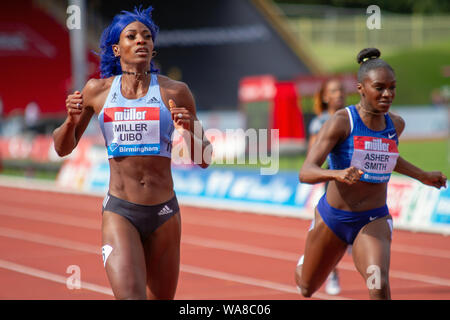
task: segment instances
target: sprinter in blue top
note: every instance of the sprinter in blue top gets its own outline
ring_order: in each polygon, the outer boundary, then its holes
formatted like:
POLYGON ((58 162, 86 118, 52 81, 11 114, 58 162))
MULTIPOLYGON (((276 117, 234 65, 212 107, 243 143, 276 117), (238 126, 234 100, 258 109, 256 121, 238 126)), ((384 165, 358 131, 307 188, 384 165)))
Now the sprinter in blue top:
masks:
POLYGON ((136 8, 133 12, 123 11, 115 16, 110 26, 104 30, 101 40, 101 79, 90 79, 82 91, 69 95, 66 101, 67 119, 53 134, 55 148, 60 157, 69 154, 76 146, 93 115, 97 114, 105 140, 110 168, 110 178, 109 191, 103 202, 102 221, 103 262, 115 297, 119 299, 173 299, 177 288, 180 260, 181 223, 178 203, 175 195, 171 173, 171 148, 173 130, 177 129, 190 147, 192 161, 203 168, 208 167, 212 151, 210 143, 205 137, 197 119, 194 99, 187 85, 158 74, 153 64, 154 43, 158 30, 151 17, 152 7, 146 9, 136 8))
POLYGON ((352 245, 352 253, 355 266, 367 283, 370 299, 390 299, 389 272, 391 236, 393 227, 392 220, 386 202, 388 181, 393 170, 414 178, 425 184, 438 188, 445 187, 447 179, 440 171, 426 172, 408 162, 398 154, 398 139, 405 127, 404 119, 388 111, 395 96, 396 79, 393 69, 380 58, 380 50, 373 48, 368 48, 361 51, 357 56, 357 61, 360 65, 358 73, 358 89, 361 102, 336 112, 324 125, 319 133, 317 141, 309 152, 299 174, 300 181, 304 183, 315 183, 329 181, 326 192, 317 205, 315 212, 315 222, 307 236, 304 254, 301 258, 295 272, 295 278, 297 285, 305 297, 309 297, 319 288, 342 257, 348 245, 352 245), (328 155, 330 156, 330 170, 321 167, 328 155), (380 278, 373 282, 367 281, 376 272, 380 278))

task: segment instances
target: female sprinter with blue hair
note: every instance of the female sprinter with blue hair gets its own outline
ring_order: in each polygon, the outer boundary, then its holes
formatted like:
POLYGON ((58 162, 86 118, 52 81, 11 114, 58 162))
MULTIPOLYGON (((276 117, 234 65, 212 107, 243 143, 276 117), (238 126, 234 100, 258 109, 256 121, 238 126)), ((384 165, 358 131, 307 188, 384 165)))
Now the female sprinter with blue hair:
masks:
POLYGON ((323 283, 342 257, 348 245, 352 245, 352 253, 355 266, 366 282, 371 299, 390 299, 389 273, 391 237, 393 225, 386 202, 388 182, 393 171, 409 176, 427 185, 439 188, 446 186, 446 177, 439 171, 426 172, 403 159, 398 152, 398 139, 405 127, 405 121, 399 116, 388 111, 395 97, 396 80, 394 71, 390 65, 380 58, 380 50, 373 48, 368 48, 361 51, 357 56, 357 61, 360 65, 357 86, 360 97, 360 102, 337 111, 324 125, 319 132, 317 140, 308 153, 299 175, 300 181, 304 183, 315 183, 329 181, 327 189, 316 207, 314 221, 307 236, 304 253, 296 269, 295 278, 297 285, 305 297, 310 297, 323 283), (320 167, 329 155, 329 170, 320 167))
POLYGON ((66 102, 68 116, 65 121, 53 134, 55 148, 60 157, 70 154, 77 145, 92 116, 97 115, 105 139, 110 167, 110 177, 109 190, 103 202, 102 223, 103 262, 115 297, 119 299, 174 299, 179 273, 181 224, 178 202, 174 192, 171 171, 171 147, 174 128, 180 131, 191 147, 191 159, 195 159, 193 150, 202 154, 198 166, 205 168, 209 165, 210 143, 204 136, 202 128, 200 137, 194 134, 194 123, 197 119, 194 98, 187 85, 158 74, 153 63, 154 44, 158 29, 151 17, 152 7, 145 9, 135 8, 133 12, 123 11, 115 16, 110 26, 105 29, 101 38, 101 79, 90 79, 82 90, 69 95, 66 102))

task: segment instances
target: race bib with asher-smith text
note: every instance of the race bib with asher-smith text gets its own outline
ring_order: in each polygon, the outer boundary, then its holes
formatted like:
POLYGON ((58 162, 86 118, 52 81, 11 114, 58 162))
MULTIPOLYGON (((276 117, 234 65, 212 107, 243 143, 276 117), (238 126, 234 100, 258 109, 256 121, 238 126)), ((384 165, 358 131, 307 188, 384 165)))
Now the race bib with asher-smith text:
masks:
POLYGON ((354 150, 351 162, 351 166, 361 169, 364 173, 359 180, 374 183, 381 183, 388 182, 391 174, 395 167, 399 155, 397 145, 395 140, 377 137, 361 136, 354 136, 354 150))
POLYGON ((135 156, 154 155, 160 153, 160 109, 157 107, 113 107, 111 108, 106 108, 104 112, 104 125, 106 137, 106 141, 111 142, 107 146, 108 158, 122 156, 135 156))

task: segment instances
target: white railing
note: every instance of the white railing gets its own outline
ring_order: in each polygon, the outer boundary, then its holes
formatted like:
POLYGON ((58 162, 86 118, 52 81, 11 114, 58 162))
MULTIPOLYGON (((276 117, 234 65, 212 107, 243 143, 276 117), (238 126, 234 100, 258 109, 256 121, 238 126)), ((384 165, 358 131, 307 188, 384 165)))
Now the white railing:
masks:
POLYGON ((330 16, 326 18, 310 18, 308 17, 288 18, 288 22, 294 32, 299 38, 312 44, 326 44, 331 45, 335 44, 346 45, 360 48, 369 45, 375 45, 381 43, 394 47, 420 47, 431 42, 450 40, 450 15, 434 16, 402 15, 384 14, 381 11, 381 29, 376 29, 370 30, 365 23, 370 15, 334 16, 330 16))

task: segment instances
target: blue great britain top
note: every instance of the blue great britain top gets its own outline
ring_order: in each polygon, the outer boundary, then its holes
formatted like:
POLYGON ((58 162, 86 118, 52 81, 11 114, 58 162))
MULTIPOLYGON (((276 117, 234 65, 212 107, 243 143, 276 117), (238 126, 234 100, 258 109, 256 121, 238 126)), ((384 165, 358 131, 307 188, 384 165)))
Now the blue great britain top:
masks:
POLYGON ((376 131, 367 128, 359 115, 354 104, 345 108, 348 114, 350 122, 350 134, 343 142, 335 146, 329 155, 329 163, 330 169, 339 170, 353 166, 365 172, 359 180, 372 183, 385 183, 389 181, 392 172, 396 165, 399 154, 398 151, 398 138, 395 127, 388 113, 384 115, 386 126, 384 130, 376 131))
POLYGON ((115 77, 104 105, 98 117, 100 126, 104 137, 109 159, 116 157, 129 156, 140 156, 153 155, 171 158, 172 136, 174 126, 170 112, 162 100, 159 86, 156 74, 151 74, 151 79, 147 94, 143 97, 136 99, 126 99, 121 92, 121 75, 115 77))

